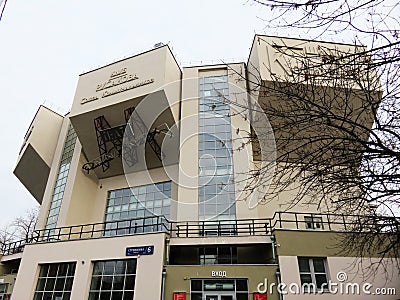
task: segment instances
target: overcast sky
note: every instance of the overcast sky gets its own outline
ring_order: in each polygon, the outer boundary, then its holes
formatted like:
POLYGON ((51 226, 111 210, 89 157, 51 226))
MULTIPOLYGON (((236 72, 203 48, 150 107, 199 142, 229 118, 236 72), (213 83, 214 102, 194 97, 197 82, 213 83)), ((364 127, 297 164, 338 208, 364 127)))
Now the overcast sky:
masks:
MULTIPOLYGON (((261 20, 268 18, 268 11, 246 0, 223 0, 179 1, 175 0, 139 1, 117 0, 112 1, 98 0, 44 0, 26 1, 8 0, 0 25, 0 95, 1 99, 0 122, 1 143, 0 170, 0 183, 2 192, 0 199, 0 227, 33 206, 37 203, 12 173, 24 135, 39 105, 43 104, 60 113, 66 113, 71 106, 79 74, 94 68, 152 48, 158 42, 169 43, 178 61, 185 65, 189 62, 199 61, 239 59, 246 60, 255 33, 277 34, 274 32, 266 32, 265 23, 261 20)), ((281 35, 300 37, 298 32, 280 32, 281 35)))

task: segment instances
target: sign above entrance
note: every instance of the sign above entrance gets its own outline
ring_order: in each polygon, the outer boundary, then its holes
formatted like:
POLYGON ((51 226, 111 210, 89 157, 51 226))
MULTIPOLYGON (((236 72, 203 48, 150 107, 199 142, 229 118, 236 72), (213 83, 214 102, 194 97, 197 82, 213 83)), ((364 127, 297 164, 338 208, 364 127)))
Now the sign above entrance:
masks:
POLYGON ((141 246, 139 247, 130 247, 126 248, 126 256, 130 256, 145 255, 150 255, 154 254, 154 246, 141 246))
POLYGON ((211 277, 225 277, 227 276, 227 272, 225 271, 211 271, 211 277))

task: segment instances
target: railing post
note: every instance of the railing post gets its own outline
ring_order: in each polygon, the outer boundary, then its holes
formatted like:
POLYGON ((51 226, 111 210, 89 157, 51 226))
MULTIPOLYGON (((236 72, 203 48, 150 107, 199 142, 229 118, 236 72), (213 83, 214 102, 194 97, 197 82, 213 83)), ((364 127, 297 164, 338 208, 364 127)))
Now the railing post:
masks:
POLYGON ((347 231, 346 222, 344 214, 343 213, 342 217, 345 231, 347 231))
POLYGON ((235 231, 236 235, 239 235, 238 223, 236 217, 235 219, 235 231))
POLYGON ((278 212, 279 220, 280 228, 282 228, 282 223, 281 212, 278 212))
POLYGON ((186 237, 189 237, 189 224, 187 220, 186 225, 186 237))
POLYGON ((331 215, 327 214, 326 216, 327 216, 328 227, 330 231, 331 230, 330 217, 329 216, 331 215))
POLYGON ((296 225, 296 229, 299 229, 298 222, 297 212, 296 214, 295 212, 295 219, 296 225))
POLYGON ((314 216, 315 215, 311 214, 311 221, 312 229, 316 229, 315 226, 314 220, 314 216))

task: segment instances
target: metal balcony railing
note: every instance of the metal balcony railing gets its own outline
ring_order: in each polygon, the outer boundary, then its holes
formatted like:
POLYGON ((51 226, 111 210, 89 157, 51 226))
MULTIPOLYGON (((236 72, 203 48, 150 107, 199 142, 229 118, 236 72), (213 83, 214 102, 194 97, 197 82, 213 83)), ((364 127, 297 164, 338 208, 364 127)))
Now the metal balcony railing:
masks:
POLYGON ((29 239, 18 241, 3 245, 2 250, 3 255, 9 255, 22 252, 26 244, 43 243, 62 241, 132 235, 155 232, 163 232, 177 238, 231 236, 244 236, 269 235, 276 229, 310 230, 337 231, 345 232, 350 231, 364 232, 368 231, 379 232, 398 232, 400 225, 400 219, 395 217, 380 217, 369 215, 355 215, 285 212, 276 212, 272 218, 234 220, 202 221, 170 222, 163 216, 156 216, 140 218, 70 226, 60 227, 52 229, 36 230, 29 239))
POLYGON ((224 236, 238 236, 261 235, 266 235, 271 233, 273 229, 271 225, 271 219, 265 218, 261 219, 253 219, 231 220, 205 221, 170 222, 170 233, 172 237, 201 237, 224 236))
POLYGON ((169 233, 169 221, 163 216, 150 216, 152 217, 147 217, 124 220, 100 222, 96 223, 71 226, 59 227, 50 229, 36 230, 33 232, 31 237, 27 240, 16 241, 5 245, 1 248, 3 255, 9 255, 22 252, 26 244, 44 243, 51 242, 86 239, 99 238, 114 236, 132 235, 144 233, 157 232, 162 232, 169 233))

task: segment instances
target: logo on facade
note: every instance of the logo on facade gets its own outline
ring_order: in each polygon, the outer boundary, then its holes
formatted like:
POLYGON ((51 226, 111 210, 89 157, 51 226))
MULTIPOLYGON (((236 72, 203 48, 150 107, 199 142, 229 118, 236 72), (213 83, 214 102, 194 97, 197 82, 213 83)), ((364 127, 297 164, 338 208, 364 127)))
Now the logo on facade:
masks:
POLYGON ((139 78, 136 73, 128 73, 128 69, 126 67, 119 70, 113 71, 110 75, 108 80, 97 85, 96 92, 101 94, 100 96, 98 95, 80 99, 82 104, 98 100, 100 98, 104 98, 110 96, 133 89, 146 85, 150 84, 154 82, 154 78, 147 79, 143 80, 139 80, 139 78))

